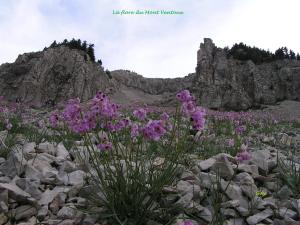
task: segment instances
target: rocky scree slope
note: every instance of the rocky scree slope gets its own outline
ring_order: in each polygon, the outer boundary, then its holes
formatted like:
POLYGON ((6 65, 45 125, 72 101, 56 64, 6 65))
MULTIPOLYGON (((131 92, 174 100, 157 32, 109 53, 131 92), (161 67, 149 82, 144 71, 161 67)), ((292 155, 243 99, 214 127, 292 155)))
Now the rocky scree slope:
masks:
POLYGON ((104 90, 110 86, 109 78, 98 64, 91 61, 89 56, 85 52, 68 48, 64 46, 53 48, 49 48, 43 51, 32 53, 27 53, 18 56, 14 63, 5 63, 0 66, 0 94, 10 101, 20 101, 37 106, 43 106, 48 103, 55 103, 75 97, 79 97, 83 100, 88 100, 99 90, 104 90))
MULTIPOLYGON (((223 224, 234 225, 254 225, 259 224, 264 225, 268 224, 281 225, 286 224, 299 225, 300 217, 300 198, 295 196, 292 190, 278 179, 277 156, 286 161, 286 154, 292 146, 299 147, 300 141, 300 133, 288 132, 292 135, 283 133, 273 136, 262 136, 255 134, 261 141, 262 147, 251 148, 253 156, 249 162, 241 163, 237 166, 235 158, 222 152, 205 160, 198 159, 194 154, 189 155, 190 166, 184 166, 178 176, 177 181, 174 185, 165 187, 162 199, 166 204, 176 206, 194 216, 198 221, 192 221, 194 225, 212 224, 216 214, 221 215, 224 220, 223 224), (213 194, 219 191, 223 195, 219 210, 212 207, 213 194), (220 183, 220 189, 212 189, 215 185, 218 178, 220 183), (257 196, 258 191, 264 192, 266 196, 262 197, 257 196), (219 170, 219 178, 216 177, 219 170)), ((88 208, 87 190, 89 190, 87 180, 90 174, 81 168, 88 168, 89 157, 83 152, 87 151, 81 140, 76 142, 76 146, 68 151, 62 143, 57 144, 46 142, 39 143, 29 142, 20 134, 16 139, 16 143, 9 153, 7 159, 0 158, 0 225, 7 225, 11 224, 26 225, 46 224, 51 225, 78 225, 109 224, 97 215, 83 213, 82 208, 88 208), (79 156, 82 152, 88 165, 84 166, 79 156)), ((183 212, 179 211, 175 221, 172 225, 181 225, 183 212)), ((0 140, 6 141, 7 131, 0 131, 0 140)), ((297 155, 295 165, 299 166, 300 159, 297 155)), ((148 223, 149 224, 163 225, 157 222, 148 223)), ((256 143, 256 139, 251 139, 250 143, 256 143)))

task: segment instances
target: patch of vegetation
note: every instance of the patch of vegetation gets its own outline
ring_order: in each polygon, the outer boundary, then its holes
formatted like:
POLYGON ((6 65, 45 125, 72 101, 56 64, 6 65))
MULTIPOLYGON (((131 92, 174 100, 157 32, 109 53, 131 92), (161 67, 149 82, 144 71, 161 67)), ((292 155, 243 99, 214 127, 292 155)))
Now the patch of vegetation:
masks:
POLYGON ((0 143, 0 157, 3 158, 7 159, 7 157, 11 149, 16 143, 16 134, 12 133, 13 134, 8 133, 6 137, 2 139, 1 137, 0 140, 1 138, 0 143))
POLYGON ((112 78, 111 72, 107 69, 105 72, 109 78, 109 79, 113 79, 112 78))
POLYGON ((281 159, 278 159, 278 165, 281 177, 281 178, 286 185, 290 188, 296 196, 300 196, 300 168, 299 164, 295 162, 295 156, 296 155, 292 154, 290 160, 289 158, 285 160, 281 159))
POLYGON ((252 47, 245 44, 241 42, 241 43, 237 44, 237 43, 232 46, 231 48, 225 47, 224 49, 227 55, 227 57, 232 57, 236 59, 244 61, 249 60, 253 61, 256 64, 260 64, 266 62, 271 62, 277 60, 287 59, 296 60, 300 60, 300 54, 298 53, 296 54, 293 50, 286 48, 288 47, 283 47, 279 48, 273 53, 268 50, 264 50, 256 47, 252 47))
MULTIPOLYGON (((70 48, 71 49, 76 49, 84 51, 90 57, 91 61, 95 62, 94 44, 87 44, 87 41, 82 41, 79 39, 77 39, 77 40, 73 38, 73 39, 69 41, 66 39, 62 42, 57 43, 56 41, 53 42, 49 47, 49 48, 53 48, 61 46, 66 46, 70 48)), ((102 62, 101 63, 102 65, 102 62)))

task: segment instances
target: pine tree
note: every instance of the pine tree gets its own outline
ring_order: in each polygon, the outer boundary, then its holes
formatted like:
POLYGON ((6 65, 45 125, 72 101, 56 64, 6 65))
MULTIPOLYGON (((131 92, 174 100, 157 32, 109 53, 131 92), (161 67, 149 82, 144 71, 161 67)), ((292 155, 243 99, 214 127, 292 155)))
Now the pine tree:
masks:
POLYGON ((82 46, 81 46, 83 51, 85 51, 86 53, 87 49, 87 42, 85 41, 83 41, 82 46))
POLYGON ((284 53, 283 48, 280 48, 276 50, 275 53, 275 59, 279 59, 280 60, 285 58, 285 54, 284 53))
POLYGON ((296 54, 291 50, 289 50, 289 58, 292 59, 296 59, 296 54))
POLYGON ((77 42, 77 48, 80 49, 82 48, 82 44, 80 39, 78 39, 77 42))
POLYGON ((54 41, 50 46, 50 48, 53 48, 58 46, 55 40, 54 41))
POLYGON ((298 52, 296 58, 298 60, 300 60, 300 54, 298 52))
POLYGON ((111 78, 112 80, 112 76, 111 73, 107 68, 105 72, 108 76, 110 80, 111 78))
POLYGON ((75 39, 73 38, 68 44, 68 45, 71 49, 75 49, 77 45, 77 43, 75 39))
POLYGON ((289 59, 289 57, 288 48, 286 47, 284 47, 282 48, 284 53, 284 57, 285 59, 289 59))
POLYGON ((91 59, 91 61, 95 62, 94 46, 94 44, 89 44, 88 48, 87 49, 87 53, 90 57, 91 59))

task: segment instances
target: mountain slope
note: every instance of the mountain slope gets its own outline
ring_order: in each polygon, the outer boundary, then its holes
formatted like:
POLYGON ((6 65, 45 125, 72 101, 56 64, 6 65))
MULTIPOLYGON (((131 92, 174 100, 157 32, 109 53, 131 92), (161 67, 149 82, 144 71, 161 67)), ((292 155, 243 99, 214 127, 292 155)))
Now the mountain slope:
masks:
POLYGON ((160 106, 167 106, 174 105, 174 94, 183 89, 190 89, 196 96, 198 101, 201 105, 209 108, 225 110, 244 110, 256 107, 262 104, 274 104, 279 101, 288 100, 300 101, 300 60, 281 60, 257 65, 250 61, 241 61, 227 56, 225 50, 215 46, 211 39, 205 38, 198 51, 196 72, 182 78, 167 79, 153 78, 147 78, 127 70, 117 70, 108 75, 99 64, 90 59, 86 52, 76 49, 71 49, 65 46, 52 47, 39 52, 20 55, 14 63, 8 63, 0 65, 0 94, 10 101, 18 101, 37 106, 53 105, 71 98, 78 97, 83 101, 90 99, 99 90, 109 94, 115 102, 127 104, 144 103, 160 106))
POLYGON ((42 106, 48 103, 56 103, 74 97, 79 97, 83 100, 87 100, 93 96, 98 90, 104 90, 111 86, 108 77, 100 66, 90 60, 89 56, 85 52, 68 48, 64 46, 52 48, 39 52, 33 53, 27 53, 19 56, 15 62, 10 64, 2 64, 0 67, 0 94, 10 101, 20 101, 38 106, 42 106))

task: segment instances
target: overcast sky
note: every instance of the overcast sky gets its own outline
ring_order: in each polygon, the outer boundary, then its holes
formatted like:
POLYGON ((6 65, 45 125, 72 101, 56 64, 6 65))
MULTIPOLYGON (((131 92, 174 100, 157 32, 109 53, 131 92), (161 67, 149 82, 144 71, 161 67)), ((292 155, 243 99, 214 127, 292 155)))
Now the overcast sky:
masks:
POLYGON ((300 0, 148 0, 0 0, 0 64, 6 62, 13 62, 19 54, 40 50, 51 44, 53 40, 61 41, 64 39, 79 38, 95 44, 96 58, 102 60, 104 67, 110 70, 123 69, 134 71, 147 77, 182 77, 195 70, 196 62, 196 53, 204 37, 211 37, 218 47, 231 46, 238 41, 273 51, 279 47, 286 46, 300 53, 300 37, 299 20, 300 0), (112 10, 172 10, 183 11, 184 15, 113 15, 112 10))

